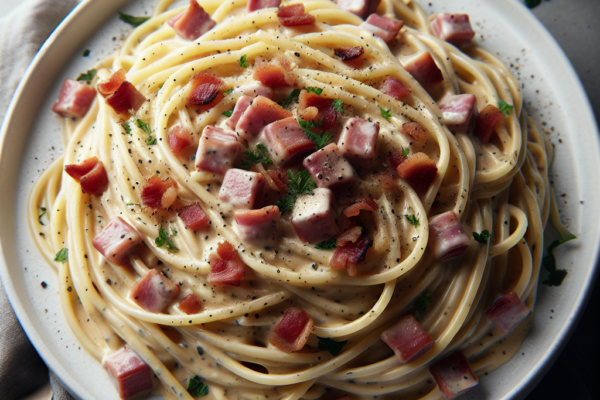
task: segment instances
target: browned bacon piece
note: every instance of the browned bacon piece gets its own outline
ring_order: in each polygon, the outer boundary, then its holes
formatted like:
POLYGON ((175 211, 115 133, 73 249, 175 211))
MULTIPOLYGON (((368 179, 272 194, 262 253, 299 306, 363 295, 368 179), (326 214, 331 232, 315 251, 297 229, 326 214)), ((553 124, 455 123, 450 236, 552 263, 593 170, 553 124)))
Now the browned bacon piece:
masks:
POLYGON ((406 315, 391 327, 386 330, 381 334, 381 338, 395 353, 401 363, 406 363, 419 357, 433 346, 435 342, 429 334, 416 319, 413 315, 406 315))
POLYGON ((389 155, 389 159, 391 167, 395 170, 397 169, 399 165, 403 163, 406 159, 403 155, 397 152, 391 152, 389 155))
POLYGON ((251 12, 256 11, 261 9, 279 7, 281 3, 281 0, 249 0, 247 4, 247 12, 251 12))
POLYGON ((190 83, 192 88, 187 99, 187 105, 200 106, 199 112, 202 112, 212 108, 223 99, 223 94, 221 90, 223 86, 223 81, 218 77, 212 73, 200 72, 192 77, 190 83))
POLYGON ((487 144, 496 130, 501 126, 505 119, 504 115, 502 113, 496 106, 489 104, 480 112, 476 123, 475 134, 483 144, 487 144))
POLYGON ((371 33, 376 36, 382 39, 387 43, 394 39, 404 24, 403 21, 390 18, 382 17, 377 14, 371 14, 366 21, 361 24, 360 27, 371 33))
POLYGON ((373 244, 372 239, 366 236, 362 236, 355 242, 346 243, 343 247, 339 247, 335 250, 330 262, 331 268, 340 270, 347 268, 348 276, 355 276, 358 272, 358 268, 357 264, 365 259, 367 251, 373 244))
POLYGON ((398 79, 392 76, 386 76, 383 82, 380 87, 380 91, 385 94, 389 95, 397 100, 401 100, 410 94, 411 90, 404 83, 398 79))
POLYGON ((477 385, 479 382, 478 378, 473 371, 466 357, 461 352, 457 352, 437 362, 430 367, 430 371, 437 383, 441 392, 444 394, 447 399, 451 399, 477 385))
POLYGON ((310 14, 306 14, 305 9, 303 4, 292 4, 294 5, 280 7, 277 15, 279 22, 283 25, 287 27, 291 27, 307 25, 311 25, 316 22, 316 18, 310 14))
POLYGON ((199 313, 203 308, 200 300, 197 295, 192 293, 183 298, 179 303, 179 309, 186 314, 190 315, 199 313))
POLYGON ((169 304, 178 296, 180 289, 178 285, 173 282, 157 270, 151 269, 147 274, 133 285, 130 290, 130 298, 144 310, 155 313, 160 313, 164 311, 169 304))
POLYGON ((283 351, 289 353, 301 350, 306 343, 310 335, 314 329, 314 322, 311 316, 303 310, 295 307, 291 307, 286 310, 281 320, 278 322, 269 338, 269 342, 274 346, 283 351))
POLYGON ((423 87, 427 91, 429 92, 436 88, 444 80, 442 72, 435 62, 429 51, 424 51, 419 54, 408 61, 404 66, 405 70, 411 74, 423 87))
POLYGON ((520 322, 529 315, 531 311, 527 307, 519 298, 515 292, 509 292, 499 297, 486 312, 486 316, 500 328, 503 332, 508 333, 520 322))
POLYGON ((355 243, 359 239, 362 234, 362 227, 356 226, 346 231, 336 238, 336 243, 337 247, 342 247, 348 243, 355 243))
POLYGON ((416 122, 409 122, 403 124, 402 128, 402 132, 409 137, 413 143, 418 144, 423 143, 426 139, 426 132, 424 128, 420 124, 416 122))
POLYGON ((364 54, 364 48, 361 46, 355 46, 357 47, 343 48, 336 48, 334 51, 335 55, 343 61, 350 61, 355 59, 359 57, 364 54))
POLYGON ((97 87, 98 92, 104 97, 106 98, 115 93, 126 79, 126 73, 124 69, 119 69, 110 76, 108 80, 104 81, 98 82, 97 87))
POLYGON ((217 254, 212 253, 209 257, 209 261, 211 266, 211 271, 208 276, 208 282, 214 285, 240 286, 242 278, 246 275, 245 269, 247 268, 244 262, 240 258, 238 253, 232 245, 228 242, 223 242, 218 245, 217 250, 217 254))
POLYGON ((65 165, 65 172, 80 183, 82 191, 93 195, 100 196, 108 187, 108 177, 106 171, 102 162, 97 159, 97 157, 91 157, 78 164, 65 165))
POLYGON ((124 81, 115 93, 106 99, 107 103, 112 107, 115 112, 125 119, 130 117, 129 111, 132 110, 137 111, 143 105, 146 100, 145 96, 138 91, 133 84, 127 81, 124 81))
POLYGON ((475 33, 472 29, 468 14, 460 14, 440 13, 430 22, 435 35, 441 39, 453 44, 459 48, 467 46, 471 43, 475 33))
POLYGON ((136 229, 131 226, 120 217, 115 217, 97 234, 93 240, 93 246, 110 262, 116 265, 122 266, 127 264, 129 255, 137 245, 142 242, 141 236, 136 229))
POLYGON ((142 189, 141 197, 143 205, 158 209, 168 209, 176 199, 178 186, 175 180, 169 178, 163 181, 158 175, 154 175, 148 179, 142 189))
POLYGON ((95 97, 96 93, 94 88, 81 82, 71 79, 66 79, 63 83, 59 94, 59 98, 52 108, 52 111, 59 114, 64 117, 83 117, 89 109, 95 97))
POLYGON ((197 0, 190 0, 190 5, 187 10, 169 19, 168 24, 173 27, 176 33, 181 37, 188 40, 195 40, 210 30, 216 25, 215 21, 211 19, 209 14, 198 4, 197 0))
POLYGON ((168 143, 171 150, 175 155, 180 156, 184 155, 186 149, 191 145, 193 141, 192 137, 190 133, 187 129, 180 126, 176 126, 169 132, 168 137, 168 143))
POLYGON ((415 191, 420 195, 425 194, 437 176, 437 167, 434 161, 429 158, 426 154, 420 152, 413 155, 398 166, 397 170, 399 177, 409 182, 415 191))
POLYGON ((107 369, 112 376, 119 392, 119 396, 123 399, 128 398, 152 388, 153 387, 152 378, 152 370, 136 352, 126 346, 118 351, 105 356, 102 362, 103 367, 107 369))
POLYGON ((311 129, 316 132, 329 129, 335 126, 337 117, 337 113, 333 106, 334 99, 330 99, 316 94, 317 93, 302 90, 299 97, 298 113, 302 113, 306 108, 313 107, 317 108, 318 112, 316 116, 312 118, 315 122, 322 122, 321 126, 311 129))
POLYGON ((178 214, 184 223, 187 229, 193 230, 197 230, 205 228, 209 226, 210 220, 206 214, 202 209, 198 203, 194 203, 184 207, 179 210, 178 214))
POLYGON ((364 210, 372 212, 378 210, 379 207, 377 203, 371 199, 366 197, 359 200, 350 206, 346 208, 343 212, 346 217, 352 217, 359 216, 360 212, 364 210))
POLYGON ((294 76, 290 74, 290 66, 288 61, 284 58, 279 57, 268 61, 261 59, 256 62, 253 76, 255 80, 260 81, 265 86, 272 88, 292 87, 296 84, 294 76))
POLYGON ((266 172, 270 177, 275 185, 277 186, 277 190, 281 193, 287 193, 288 189, 288 178, 287 174, 285 170, 280 168, 271 168, 266 172))

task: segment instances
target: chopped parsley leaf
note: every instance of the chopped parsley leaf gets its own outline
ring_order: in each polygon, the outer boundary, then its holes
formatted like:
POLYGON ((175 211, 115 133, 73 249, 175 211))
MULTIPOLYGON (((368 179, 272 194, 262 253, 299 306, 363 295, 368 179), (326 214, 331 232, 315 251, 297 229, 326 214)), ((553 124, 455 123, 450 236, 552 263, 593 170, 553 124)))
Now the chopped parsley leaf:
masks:
POLYGON ((498 104, 500 110, 505 117, 510 114, 514 108, 515 107, 511 105, 501 100, 500 100, 498 104))
POLYGON ((309 87, 305 89, 305 90, 310 93, 311 92, 316 93, 314 94, 320 95, 324 89, 320 88, 309 87))
POLYGON ((209 391, 208 387, 202 380, 200 376, 197 375, 189 380, 187 388, 188 393, 193 397, 198 397, 207 395, 209 391))
MULTIPOLYGON (((180 250, 174 245, 170 239, 171 235, 161 226, 160 230, 159 231, 159 236, 155 239, 155 243, 157 247, 161 247, 166 244, 166 246, 169 252, 176 252, 180 250)), ((173 237, 177 235, 175 230, 175 234, 172 235, 173 237)))
POLYGON ((248 68, 249 64, 248 66, 247 59, 247 55, 243 55, 240 59, 239 61, 239 65, 243 68, 248 68))
POLYGON ((331 338, 326 338, 318 337, 318 346, 319 350, 324 351, 328 351, 331 355, 335 356, 339 355, 342 349, 348 342, 347 340, 343 341, 337 341, 331 338))
POLYGON ((40 224, 45 226, 45 225, 42 221, 42 217, 47 213, 47 209, 44 207, 42 207, 40 208, 41 212, 38 217, 38 220, 40 224))
POLYGON ((481 233, 473 232, 473 236, 476 241, 483 244, 487 244, 490 237, 490 232, 487 230, 483 230, 481 233))
POLYGON ((153 136, 151 136, 145 140, 145 143, 148 145, 156 145, 157 143, 157 139, 153 136))
POLYGON ((548 278, 541 283, 550 286, 560 286, 562 282, 568 273, 565 269, 557 269, 556 264, 556 260, 553 254, 554 249, 559 246, 578 237, 569 233, 560 239, 554 240, 547 249, 546 255, 543 257, 542 264, 544 268, 548 271, 548 278))
POLYGON ((146 133, 150 135, 152 132, 151 128, 149 124, 139 119, 137 119, 136 122, 135 121, 137 127, 141 129, 146 133))
POLYGON ((387 120, 389 123, 391 116, 392 118, 392 113, 389 111, 392 109, 385 110, 383 107, 379 106, 379 107, 381 111, 381 116, 387 120))
POLYGON ((54 261, 65 263, 67 260, 68 262, 68 250, 67 248, 63 248, 57 253, 55 258, 54 261))
POLYGON ((96 69, 93 69, 89 70, 85 73, 79 75, 79 77, 75 80, 80 81, 84 81, 89 85, 94 78, 96 71, 96 69))
POLYGON ((122 126, 124 129, 126 133, 126 134, 131 135, 131 127, 130 127, 128 122, 124 122, 122 125, 122 126))
POLYGON ((264 164, 265 166, 271 164, 272 160, 270 159, 268 151, 265 145, 259 142, 256 146, 254 151, 248 150, 245 153, 242 162, 241 168, 248 170, 254 165, 260 163, 264 164))
POLYGON ((408 157, 410 153, 410 149, 408 148, 402 148, 402 156, 403 158, 407 158, 408 157))
POLYGON ((286 108, 294 102, 298 100, 301 90, 299 89, 294 89, 286 98, 282 99, 279 103, 282 107, 286 108))
POLYGON ((173 237, 177 236, 178 233, 177 230, 176 230, 173 228, 171 228, 172 236, 173 237))
POLYGON ((303 170, 295 174, 290 170, 287 171, 288 179, 288 192, 279 200, 275 203, 279 208, 282 214, 292 210, 294 206, 297 197, 301 194, 311 194, 316 186, 312 178, 307 170, 303 170))
POLYGON ((416 310, 420 315, 424 315, 426 311, 427 307, 427 304, 433 301, 433 296, 432 298, 431 292, 427 292, 427 293, 416 299, 413 305, 416 310))
POLYGON ((88 49, 86 49, 82 54, 83 57, 88 57, 90 54, 90 50, 88 49))
POLYGON ((309 139, 315 143, 315 149, 318 150, 324 147, 333 137, 333 136, 324 131, 322 134, 315 133, 310 129, 321 126, 323 124, 323 120, 316 124, 314 120, 307 121, 300 119, 298 121, 301 127, 309 139))
POLYGON ((420 222, 419 218, 414 215, 411 215, 405 214, 405 218, 410 222, 410 224, 416 227, 418 227, 420 226, 420 222))
POLYGON ((332 239, 326 240, 321 242, 316 245, 315 246, 316 249, 321 250, 332 250, 336 248, 337 247, 336 242, 336 241, 333 237, 332 239))
POLYGON ((229 89, 225 91, 224 90, 224 95, 227 95, 231 93, 234 89, 232 88, 230 89, 229 89))
POLYGON ((226 111, 222 112, 222 115, 229 117, 231 117, 233 113, 233 111, 231 110, 226 111))
POLYGON ((528 8, 533 8, 541 4, 541 0, 525 0, 525 3, 528 8))
POLYGON ((137 27, 150 19, 150 17, 136 17, 126 14, 119 12, 119 19, 133 26, 133 27, 137 27))
POLYGON ((340 99, 335 99, 332 104, 332 105, 336 112, 343 113, 343 106, 344 104, 342 100, 340 99))

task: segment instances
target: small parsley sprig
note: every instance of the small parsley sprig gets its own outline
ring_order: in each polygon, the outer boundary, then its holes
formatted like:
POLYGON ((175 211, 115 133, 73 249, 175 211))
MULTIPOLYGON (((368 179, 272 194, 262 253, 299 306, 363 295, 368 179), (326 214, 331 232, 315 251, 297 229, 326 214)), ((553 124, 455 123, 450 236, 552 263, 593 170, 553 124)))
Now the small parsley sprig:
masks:
POLYGON ((339 355, 342 349, 348 342, 347 340, 343 341, 337 341, 331 338, 326 338, 318 337, 318 346, 319 350, 324 351, 328 351, 331 355, 335 356, 339 355))
POLYGON ((381 111, 381 116, 387 120, 389 123, 392 116, 391 109, 385 110, 383 107, 379 106, 379 107, 381 111))
POLYGON ((405 217, 410 223, 412 225, 415 227, 419 227, 420 226, 420 222, 419 218, 414 215, 415 214, 411 215, 405 214, 405 217))
POLYGON ((291 104, 298 100, 301 90, 299 89, 294 89, 290 94, 279 102, 279 106, 280 105, 285 108, 289 107, 291 104))
POLYGON ((119 13, 119 19, 133 26, 133 27, 137 27, 150 19, 150 17, 137 17, 133 16, 120 12, 119 13))
POLYGON ((557 269, 556 264, 556 260, 553 254, 554 249, 561 245, 577 238, 576 236, 572 234, 567 232, 561 239, 554 240, 547 249, 546 254, 543 258, 542 263, 543 267, 548 273, 548 278, 541 283, 550 286, 560 286, 562 282, 568 273, 566 269, 557 269))
POLYGON ((38 217, 38 220, 41 225, 45 226, 46 225, 42 222, 42 218, 47 212, 47 211, 46 207, 41 207, 40 210, 41 211, 38 217))
POLYGON ((233 110, 234 109, 222 112, 222 115, 229 117, 231 117, 233 113, 233 110))
POLYGON ((85 81, 88 85, 92 83, 90 82, 93 80, 96 73, 96 69, 93 69, 89 70, 85 73, 80 74, 78 78, 75 80, 80 81, 85 81))
POLYGON ((332 250, 336 248, 337 246, 336 241, 333 237, 332 239, 326 240, 321 242, 316 245, 315 246, 316 249, 321 250, 332 250))
POLYGON ((229 89, 223 92, 225 96, 226 95, 227 95, 231 93, 234 89, 232 88, 229 89))
POLYGON ((322 90, 324 89, 320 88, 309 87, 304 89, 309 93, 312 92, 318 95, 322 95, 320 94, 324 91, 322 90))
POLYGON ((312 120, 307 121, 300 119, 298 121, 301 127, 309 139, 315 143, 315 149, 318 150, 324 147, 334 137, 326 132, 323 132, 321 135, 310 130, 323 124, 323 121, 316 122, 312 120))
POLYGON ((342 100, 340 99, 335 99, 332 104, 332 105, 336 112, 343 113, 343 108, 344 104, 342 100))
POLYGON ((57 251, 54 261, 65 263, 67 260, 68 262, 68 249, 66 248, 62 248, 58 253, 57 251))
POLYGON ((402 157, 405 159, 409 156, 410 152, 410 150, 411 149, 402 147, 401 154, 402 152, 402 157))
POLYGON ((473 236, 476 241, 482 244, 487 244, 490 237, 491 236, 489 231, 487 230, 483 230, 481 233, 473 232, 473 236))
POLYGON ((152 130, 149 124, 139 119, 138 118, 135 122, 136 126, 149 135, 145 142, 148 145, 154 145, 157 143, 157 139, 152 134, 152 130))
POLYGON ((127 135, 131 135, 131 128, 128 122, 127 121, 123 123, 122 126, 124 129, 127 135))
POLYGON ((507 103, 501 100, 500 100, 498 104, 500 110, 505 117, 510 114, 511 114, 513 109, 514 109, 514 106, 507 103))
POLYGON ((239 65, 243 68, 248 68, 249 66, 247 62, 247 55, 243 55, 240 59, 239 61, 239 65))
POLYGON ((197 375, 189 380, 187 388, 188 393, 193 397, 198 397, 207 395, 209 393, 209 389, 207 385, 203 382, 200 376, 197 375))
POLYGON ((275 203, 279 208, 279 209, 282 214, 292 210, 298 195, 305 194, 311 194, 316 187, 315 183, 307 170, 303 170, 295 174, 290 170, 287 171, 288 179, 288 192, 279 200, 275 203))
POLYGON ((180 250, 173 244, 173 243, 170 239, 171 236, 176 236, 177 232, 173 230, 171 231, 175 234, 171 235, 161 226, 160 230, 159 231, 159 236, 155 239, 155 243, 157 247, 161 247, 164 245, 166 245, 168 251, 171 252, 176 252, 180 250))
POLYGON ((541 0, 525 0, 525 3, 528 8, 533 8, 541 4, 541 0))
POLYGON ((427 293, 423 295, 416 299, 413 305, 418 314, 422 316, 423 315, 425 314, 427 308, 427 304, 433 301, 433 296, 432 298, 431 292, 427 292, 427 293))
POLYGON ((248 170, 254 165, 260 163, 266 166, 272 163, 272 161, 270 157, 267 149, 265 145, 261 143, 256 144, 255 151, 247 150, 242 160, 241 168, 248 170))

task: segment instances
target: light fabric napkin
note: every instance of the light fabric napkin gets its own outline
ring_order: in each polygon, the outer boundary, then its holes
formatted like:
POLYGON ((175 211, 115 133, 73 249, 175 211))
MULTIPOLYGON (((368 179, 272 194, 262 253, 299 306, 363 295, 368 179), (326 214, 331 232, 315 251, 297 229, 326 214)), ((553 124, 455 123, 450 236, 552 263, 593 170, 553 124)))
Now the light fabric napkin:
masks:
MULTIPOLYGON (((29 0, 24 2, 5 17, 0 19, 0 120, 3 120, 12 97, 25 71, 42 44, 56 27, 73 8, 77 4, 76 0, 29 0)), ((47 368, 27 338, 20 325, 6 296, 3 286, 0 283, 0 400, 17 400, 35 391, 48 382, 49 377, 47 368)), ((72 400, 72 398, 54 377, 50 375, 50 382, 54 393, 53 400, 72 400)))

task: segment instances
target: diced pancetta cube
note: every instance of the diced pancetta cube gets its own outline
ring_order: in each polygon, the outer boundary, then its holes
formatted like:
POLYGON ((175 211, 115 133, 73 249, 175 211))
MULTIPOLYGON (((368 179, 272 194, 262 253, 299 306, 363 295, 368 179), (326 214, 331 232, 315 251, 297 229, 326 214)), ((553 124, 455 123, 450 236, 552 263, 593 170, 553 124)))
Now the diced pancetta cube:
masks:
POLYGON ((357 201, 353 204, 345 209, 344 208, 343 214, 347 217, 352 217, 359 216, 361 211, 363 210, 372 212, 378 210, 379 207, 377 203, 371 199, 366 197, 357 201))
POLYGON ((469 246, 471 241, 465 232, 459 219, 453 211, 448 211, 433 218, 429 223, 429 244, 435 258, 439 260, 443 260, 462 255, 469 246))
POLYGON ((355 243, 362 235, 363 228, 359 226, 355 226, 345 231, 336 238, 336 247, 342 247, 348 243, 355 243))
POLYGON ((503 332, 508 333, 520 322, 529 315, 531 311, 527 307, 519 298, 515 292, 510 292, 498 298, 486 312, 486 316, 500 328, 503 332))
POLYGON ((192 144, 193 140, 192 136, 188 130, 180 126, 176 126, 169 132, 168 137, 168 143, 171 150, 174 154, 178 156, 182 156, 187 148, 192 144))
POLYGON ((301 114, 306 109, 310 107, 315 107, 318 111, 317 115, 312 118, 315 122, 323 122, 320 126, 314 128, 313 131, 319 131, 328 129, 334 127, 337 119, 337 113, 333 105, 334 99, 330 99, 317 94, 313 92, 302 90, 299 97, 298 113, 301 114))
POLYGON ((126 346, 116 352, 104 356, 102 362, 103 367, 108 370, 119 392, 120 398, 125 399, 152 388, 153 386, 151 369, 139 355, 127 346, 126 346))
POLYGON ((299 238, 304 242, 313 243, 317 243, 336 236, 340 233, 334 217, 333 212, 334 195, 331 190, 323 188, 318 188, 311 194, 299 196, 296 200, 292 214, 291 222, 299 238))
POLYGON ((160 313, 164 311, 169 304, 178 296, 180 289, 178 285, 173 282, 157 270, 151 269, 146 275, 135 283, 130 290, 130 298, 140 307, 147 311, 155 313, 160 313))
POLYGON ((221 90, 223 86, 223 81, 218 77, 212 73, 200 72, 192 77, 190 81, 191 89, 187 99, 187 105, 200 106, 200 111, 205 111, 212 108, 222 100, 224 96, 221 90))
POLYGON ((477 118, 474 134, 480 139, 481 143, 486 144, 488 143, 495 132, 502 124, 505 118, 501 111, 496 106, 489 104, 480 112, 477 118))
POLYGON ((259 82, 255 82, 247 85, 241 86, 240 89, 246 96, 250 96, 251 98, 255 98, 261 96, 271 99, 273 98, 273 89, 270 87, 263 84, 259 82))
POLYGON ((346 269, 349 276, 355 276, 358 272, 358 266, 357 264, 365 259, 367 251, 373 244, 372 239, 364 235, 354 242, 350 242, 336 249, 330 261, 331 268, 339 270, 346 269))
POLYGON ((355 59, 359 57, 364 54, 364 48, 361 46, 354 46, 356 47, 342 48, 337 48, 334 50, 334 54, 343 61, 350 61, 355 59))
POLYGON ((133 84, 127 81, 124 81, 117 90, 116 92, 106 99, 106 101, 121 118, 125 119, 129 118, 129 110, 137 111, 146 101, 145 96, 138 91, 133 84))
POLYGON ((267 170, 259 163, 252 166, 250 170, 261 173, 265 178, 267 185, 272 189, 280 193, 287 193, 288 189, 288 178, 287 174, 285 170, 281 168, 271 168, 267 170))
POLYGON ((209 261, 211 266, 211 271, 207 278, 208 282, 214 285, 240 286, 242 279, 245 275, 246 266, 233 246, 228 242, 223 242, 218 245, 217 250, 217 254, 212 253, 209 257, 209 261))
POLYGON ((108 80, 105 80, 97 83, 97 89, 100 94, 104 97, 108 97, 116 92, 121 85, 126 79, 126 73, 124 69, 120 69, 111 74, 108 80))
POLYGON ((337 5, 341 8, 354 14, 362 18, 373 13, 375 13, 377 8, 381 2, 381 0, 338 0, 337 5))
POLYGON ((306 14, 305 10, 304 5, 300 3, 301 4, 292 4, 294 5, 280 7, 277 13, 278 20, 283 26, 290 27, 300 26, 307 25, 311 25, 315 23, 316 19, 315 17, 309 14, 306 14))
POLYGON ((409 122, 403 124, 402 128, 402 132, 411 139, 411 143, 419 144, 423 143, 426 139, 426 132, 424 128, 420 124, 416 122, 409 122))
POLYGON ((366 21, 361 24, 360 27, 385 41, 387 43, 394 39, 404 24, 403 21, 390 18, 382 17, 377 14, 373 13, 368 17, 366 21))
POLYGON ((429 51, 423 51, 416 56, 410 59, 404 66, 405 70, 411 74, 421 85, 425 90, 429 92, 436 88, 444 80, 442 72, 435 62, 429 51))
MULTIPOLYGON (((290 65, 287 59, 279 57, 268 61, 261 59, 256 62, 253 77, 263 85, 273 89, 276 88, 291 87, 295 86, 295 78, 290 72, 290 65)), ((264 96, 267 97, 272 98, 272 96, 264 96)))
POLYGON ((251 12, 256 11, 261 9, 279 7, 281 3, 281 0, 248 0, 247 7, 247 12, 251 12))
POLYGON ((194 230, 198 230, 206 228, 209 226, 210 219, 202 209, 198 203, 193 203, 193 204, 183 207, 179 210, 178 214, 184 223, 187 229, 194 230))
POLYGON ((203 309, 202 304, 199 298, 196 294, 192 293, 183 298, 179 303, 179 309, 184 313, 189 315, 198 313, 203 309))
POLYGON ((241 154, 243 147, 239 142, 235 134, 214 126, 209 125, 204 128, 203 134, 200 139, 196 155, 196 169, 200 171, 204 171, 222 175, 233 166, 241 154))
POLYGON ((291 307, 286 309, 282 318, 277 324, 269 338, 270 343, 277 348, 287 353, 289 353, 301 350, 307 342, 310 335, 314 329, 314 322, 311 316, 303 310, 295 307, 291 307))
POLYGON ((389 155, 389 159, 391 167, 395 170, 397 169, 399 165, 403 163, 407 158, 404 157, 401 153, 395 152, 391 152, 389 155))
POLYGON ((265 183, 265 179, 262 174, 233 168, 227 171, 218 196, 220 200, 229 203, 235 208, 250 209, 254 209, 259 208, 263 200, 262 196, 265 183))
POLYGON ((271 245, 276 242, 279 232, 279 228, 280 212, 278 206, 268 206, 258 210, 242 210, 234 212, 234 216, 236 223, 236 228, 240 237, 244 242, 251 243, 256 245, 265 246, 271 245))
POLYGON ((453 44, 458 48, 467 46, 471 43, 475 33, 472 29, 468 14, 461 14, 439 13, 431 22, 431 24, 434 34, 439 38, 453 44))
POLYGON ((396 169, 400 178, 405 179, 419 195, 425 194, 437 176, 437 166, 434 161, 429 158, 426 154, 420 152, 413 155, 400 164, 396 169))
POLYGON ((477 385, 479 382, 478 378, 472 370, 468 360, 461 352, 457 352, 439 361, 430 367, 430 371, 437 383, 440 389, 447 399, 451 399, 477 385))
POLYGON ((197 0, 190 0, 190 5, 187 10, 169 19, 168 23, 175 31, 179 36, 187 40, 195 40, 210 30, 216 25, 215 21, 211 19, 210 15, 198 4, 197 0))
POLYGON ((403 82, 396 78, 392 76, 387 76, 383 82, 380 87, 381 92, 394 98, 397 100, 401 100, 409 95, 412 91, 403 82))
POLYGON ((442 122, 446 124, 452 133, 467 133, 471 131, 477 119, 477 101, 475 96, 471 94, 463 94, 461 95, 451 95, 447 96, 440 102, 439 107, 442 112, 442 122))
POLYGON ((168 178, 163 181, 160 176, 154 175, 147 180, 146 183, 142 188, 141 198, 144 205, 155 209, 167 209, 176 201, 178 184, 174 179, 168 178))
POLYGON ((338 143, 338 147, 341 154, 355 166, 372 166, 375 161, 376 155, 376 148, 379 131, 379 122, 373 123, 360 118, 350 118, 346 123, 343 129, 338 143))
POLYGON ((267 98, 259 95, 256 99, 254 99, 248 109, 244 112, 237 125, 236 130, 242 139, 250 140, 256 137, 264 128, 266 126, 273 122, 293 116, 292 112, 285 109, 278 104, 267 98))
POLYGON ((72 79, 65 79, 61 88, 57 102, 53 105, 52 110, 64 117, 83 117, 89 109, 96 95, 96 90, 90 86, 72 79))
POLYGON ((123 266, 128 262, 128 257, 135 247, 142 242, 141 235, 131 226, 120 217, 115 217, 97 234, 93 240, 94 247, 110 262, 116 265, 123 266))
POLYGON ((335 143, 331 143, 323 148, 307 157, 303 162, 304 167, 308 170, 317 186, 321 188, 331 188, 353 182, 355 178, 353 169, 348 161, 340 153, 339 149, 335 143))
POLYGON ((250 105, 253 99, 249 96, 243 95, 237 101, 235 107, 231 116, 225 123, 226 126, 232 130, 235 131, 238 122, 241 117, 250 105))
POLYGON ((281 166, 287 165, 295 161, 300 157, 315 148, 315 144, 307 136, 294 117, 290 117, 269 124, 264 130, 264 136, 266 140, 266 146, 269 152, 271 158, 276 165, 281 166))
POLYGON ((65 165, 65 172, 80 183, 82 191, 93 195, 100 196, 108 187, 108 177, 106 171, 102 162, 97 159, 97 157, 91 157, 78 164, 65 165))
POLYGON ((406 363, 417 358, 431 348, 435 342, 432 338, 416 319, 413 315, 407 315, 398 322, 386 330, 381 334, 381 338, 395 353, 401 363, 406 363))

